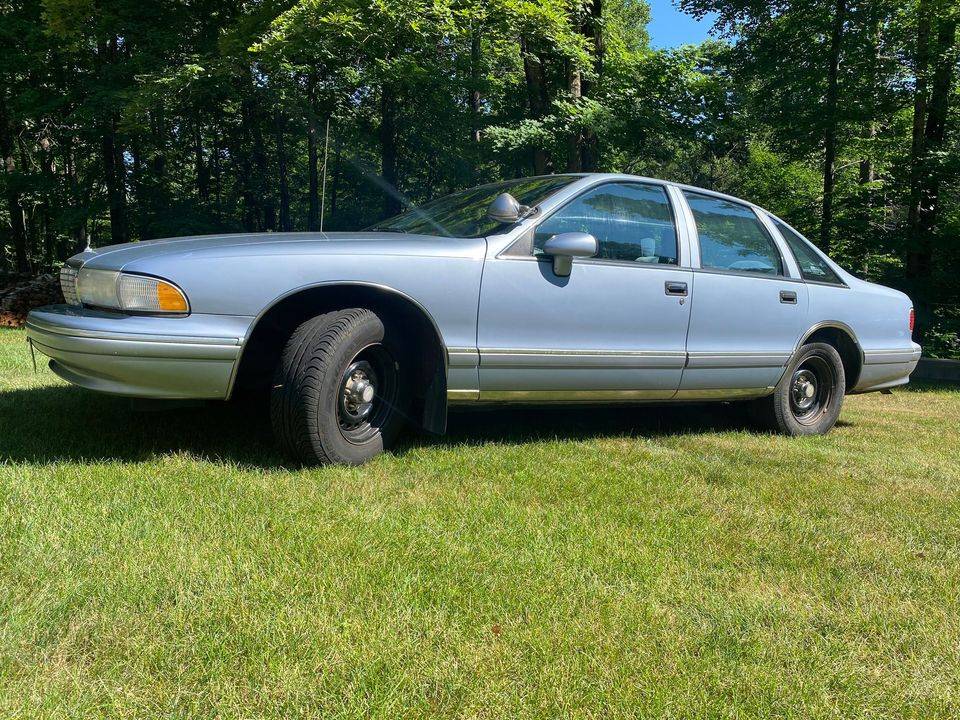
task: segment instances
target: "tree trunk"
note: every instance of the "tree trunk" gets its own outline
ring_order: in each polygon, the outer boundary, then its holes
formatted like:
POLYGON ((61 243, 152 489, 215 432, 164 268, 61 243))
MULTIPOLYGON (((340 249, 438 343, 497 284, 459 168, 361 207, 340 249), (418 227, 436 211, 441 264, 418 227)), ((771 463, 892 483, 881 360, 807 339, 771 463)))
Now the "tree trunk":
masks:
POLYGON ((166 154, 165 153, 165 122, 162 107, 157 107, 149 113, 152 150, 150 163, 155 185, 162 188, 164 184, 166 154))
MULTIPOLYGON (((19 195, 8 177, 6 195, 11 227, 11 235, 13 246, 15 267, 18 272, 28 272, 29 264, 26 246, 26 231, 24 223, 24 214, 19 195)), ((8 174, 13 171, 12 158, 3 153, 7 162, 8 174)))
POLYGON ((133 211, 135 227, 135 235, 140 239, 146 239, 148 235, 148 219, 153 216, 145 196, 145 188, 150 178, 145 176, 140 143, 135 136, 130 143, 130 151, 132 162, 131 187, 133 202, 133 211))
POLYGON ((285 139, 285 120, 279 108, 275 108, 274 115, 274 126, 276 138, 276 145, 278 172, 280 206, 279 211, 279 229, 283 232, 288 232, 292 230, 290 214, 290 197, 288 181, 285 139))
MULTIPOLYGON (((573 128, 567 137, 567 172, 580 172, 582 168, 581 147, 581 133, 579 128, 573 128)), ((578 105, 582 97, 582 76, 580 70, 568 61, 567 81, 569 97, 573 104, 578 105)))
POLYGON ((109 206, 111 240, 113 244, 125 243, 127 239, 125 186, 122 160, 118 164, 118 158, 122 158, 116 132, 116 117, 112 116, 101 126, 101 156, 107 189, 109 206))
POLYGON ((260 226, 263 230, 272 231, 276 229, 276 196, 269 190, 269 171, 264 137, 261 122, 262 118, 254 116, 252 128, 254 166, 256 170, 256 189, 261 199, 258 203, 261 210, 260 226))
POLYGON ((194 159, 198 198, 203 203, 208 202, 210 193, 210 169, 204 157, 202 127, 200 120, 198 119, 195 124, 194 131, 194 159))
MULTIPOLYGON (((860 184, 865 184, 872 183, 875 179, 875 174, 874 165, 870 156, 866 156, 860 161, 859 168, 859 178, 860 184)), ((877 129, 876 122, 872 120, 867 123, 865 135, 867 139, 871 141, 875 139, 877 129)))
MULTIPOLYGON (((83 251, 87 245, 86 224, 86 212, 80 217, 80 209, 87 210, 90 204, 80 198, 79 182, 77 177, 76 162, 74 158, 73 140, 68 134, 64 139, 63 147, 65 172, 68 179, 71 215, 78 218, 72 227, 71 232, 73 242, 72 246, 67 248, 66 255, 70 255, 83 251)), ((62 255, 58 255, 58 259, 63 259, 62 255)))
POLYGON ((26 232, 24 222, 24 215, 19 193, 15 185, 13 175, 16 170, 16 161, 14 156, 15 136, 11 120, 8 116, 6 98, 0 93, 0 151, 2 155, 5 191, 8 210, 10 218, 11 238, 13 246, 15 270, 19 272, 25 272, 29 270, 29 265, 26 244, 26 232))
POLYGON ((319 184, 318 161, 318 121, 312 109, 309 113, 307 135, 308 133, 308 211, 307 226, 309 231, 317 231, 319 227, 319 184))
POLYGON ((928 247, 929 239, 924 237, 920 230, 920 209, 922 198, 921 186, 925 153, 925 131, 928 95, 930 52, 931 12, 929 0, 919 0, 917 14, 917 35, 914 72, 915 82, 912 133, 910 175, 910 200, 907 219, 908 229, 908 246, 906 258, 906 273, 909 278, 922 277, 930 251, 928 247))
POLYGON ((395 98, 393 90, 387 82, 381 88, 380 107, 380 123, 379 134, 381 157, 381 176, 384 183, 384 198, 383 211, 386 218, 400 213, 401 205, 397 192, 397 162, 395 112, 395 98))
MULTIPOLYGON (((590 0, 587 17, 582 27, 581 31, 584 36, 592 40, 593 48, 593 70, 597 83, 603 75, 605 49, 603 41, 602 27, 602 0, 590 0)), ((599 164, 598 138, 592 127, 583 128, 580 144, 581 168, 583 172, 595 172, 599 164)), ((582 84, 582 97, 593 97, 595 81, 583 79, 582 84)))
POLYGON ((914 267, 915 277, 926 278, 931 274, 937 237, 941 171, 936 159, 944 141, 954 69, 957 61, 955 40, 956 36, 957 22, 956 17, 940 19, 935 50, 936 63, 934 69, 924 132, 923 147, 924 156, 921 160, 922 172, 919 179, 919 201, 917 207, 916 237, 914 267))
POLYGON ((820 248, 829 253, 832 233, 837 131, 838 121, 839 67, 846 10, 846 0, 836 0, 828 59, 827 87, 825 107, 826 121, 824 136, 823 187, 822 215, 820 233, 820 248))
MULTIPOLYGON (((869 15, 867 41, 868 45, 867 60, 867 74, 868 80, 867 93, 868 99, 863 105, 868 119, 864 125, 864 136, 867 141, 867 150, 859 165, 859 181, 862 186, 871 183, 875 180, 874 164, 872 160, 874 152, 874 143, 877 133, 877 123, 876 119, 881 111, 879 101, 885 90, 879 76, 879 70, 882 22, 879 8, 870 5, 868 11, 869 15)), ((868 207, 871 203, 868 196, 868 207)), ((868 195, 872 195, 872 191, 868 191, 868 195)))
POLYGON ((212 143, 210 164, 211 172, 211 180, 214 192, 214 202, 215 214, 219 218, 221 214, 222 202, 222 170, 220 162, 220 145, 218 139, 218 133, 215 126, 214 130, 211 134, 212 143))
POLYGON ((241 126, 242 140, 236 152, 239 159, 237 163, 239 191, 243 200, 242 222, 244 231, 254 232, 264 229, 260 225, 261 214, 260 209, 260 196, 253 186, 253 166, 251 160, 251 152, 247 149, 253 141, 251 127, 254 123, 252 104, 250 98, 243 100, 241 112, 241 126))
POLYGON ((339 133, 335 135, 335 160, 333 170, 330 179, 330 218, 334 228, 337 216, 339 189, 340 180, 342 172, 342 140, 339 133))
MULTIPOLYGON (((524 71, 530 115, 533 119, 539 119, 543 117, 547 104, 542 59, 534 56, 530 50, 528 40, 521 38, 521 48, 523 55, 524 71)), ((535 147, 533 153, 533 158, 535 174, 539 175, 548 174, 552 169, 549 154, 544 147, 535 147)))
POLYGON ((318 139, 319 125, 316 110, 316 79, 312 74, 308 80, 308 106, 307 110, 308 120, 307 128, 308 164, 308 206, 307 229, 312 232, 318 231, 319 225, 319 204, 318 149, 318 139))
POLYGON ((481 59, 481 39, 479 30, 474 28, 471 37, 471 64, 470 68, 471 78, 470 83, 469 104, 471 111, 471 141, 478 144, 481 139, 480 127, 481 109, 480 67, 481 59))
MULTIPOLYGON (((117 135, 118 113, 113 110, 106 110, 99 125, 100 141, 100 159, 107 191, 109 208, 111 241, 116 244, 126 242, 127 238, 125 167, 122 150, 117 135)), ((108 69, 117 62, 119 40, 117 36, 112 36, 105 41, 98 42, 97 49, 98 75, 102 83, 110 79, 108 69)))

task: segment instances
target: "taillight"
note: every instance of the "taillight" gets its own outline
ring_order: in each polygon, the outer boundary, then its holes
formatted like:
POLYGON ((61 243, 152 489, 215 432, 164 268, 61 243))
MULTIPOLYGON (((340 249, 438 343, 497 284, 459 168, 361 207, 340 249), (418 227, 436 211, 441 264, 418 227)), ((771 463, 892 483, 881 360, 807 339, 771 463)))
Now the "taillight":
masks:
POLYGON ((911 307, 909 313, 909 329, 912 334, 915 326, 915 311, 913 307, 911 307))

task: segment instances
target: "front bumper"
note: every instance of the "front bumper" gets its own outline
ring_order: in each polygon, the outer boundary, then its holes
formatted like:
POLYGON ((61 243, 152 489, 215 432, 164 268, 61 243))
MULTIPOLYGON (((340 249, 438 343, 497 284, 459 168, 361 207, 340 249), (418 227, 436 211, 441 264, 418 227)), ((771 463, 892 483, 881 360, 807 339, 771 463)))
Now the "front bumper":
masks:
POLYGON ((253 318, 236 316, 193 315, 182 318, 133 316, 62 305, 52 305, 34 310, 28 315, 26 327, 28 339, 36 350, 50 357, 50 369, 64 379, 83 388, 124 396, 164 399, 228 399, 243 340, 253 318))

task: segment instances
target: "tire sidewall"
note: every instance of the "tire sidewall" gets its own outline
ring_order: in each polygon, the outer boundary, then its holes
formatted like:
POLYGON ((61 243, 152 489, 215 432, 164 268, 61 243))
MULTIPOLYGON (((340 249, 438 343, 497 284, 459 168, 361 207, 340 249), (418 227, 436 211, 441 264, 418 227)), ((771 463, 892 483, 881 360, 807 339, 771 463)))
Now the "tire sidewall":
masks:
POLYGON ((318 453, 330 458, 334 463, 357 464, 365 462, 389 447, 403 426, 404 418, 399 409, 405 406, 403 395, 408 384, 398 374, 396 407, 390 413, 377 433, 362 443, 351 442, 344 437, 339 426, 338 408, 340 387, 342 375, 354 358, 366 348, 375 345, 382 345, 391 355, 395 363, 402 369, 401 347, 386 331, 380 319, 372 313, 366 313, 360 321, 354 325, 344 339, 333 347, 328 358, 328 369, 319 388, 315 428, 311 428, 311 442, 318 453))

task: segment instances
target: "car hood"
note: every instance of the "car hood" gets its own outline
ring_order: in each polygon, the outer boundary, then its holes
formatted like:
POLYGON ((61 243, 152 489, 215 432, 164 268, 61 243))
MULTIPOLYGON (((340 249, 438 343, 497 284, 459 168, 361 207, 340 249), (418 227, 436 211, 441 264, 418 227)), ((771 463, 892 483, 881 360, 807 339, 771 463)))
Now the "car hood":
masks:
POLYGON ((384 232, 303 232, 299 233, 265 233, 210 235, 170 238, 114 245, 86 251, 70 259, 68 264, 99 269, 121 270, 132 263, 138 265, 143 261, 180 254, 186 260, 192 257, 226 257, 317 254, 465 256, 474 254, 478 244, 484 244, 484 239, 467 239, 384 232))

